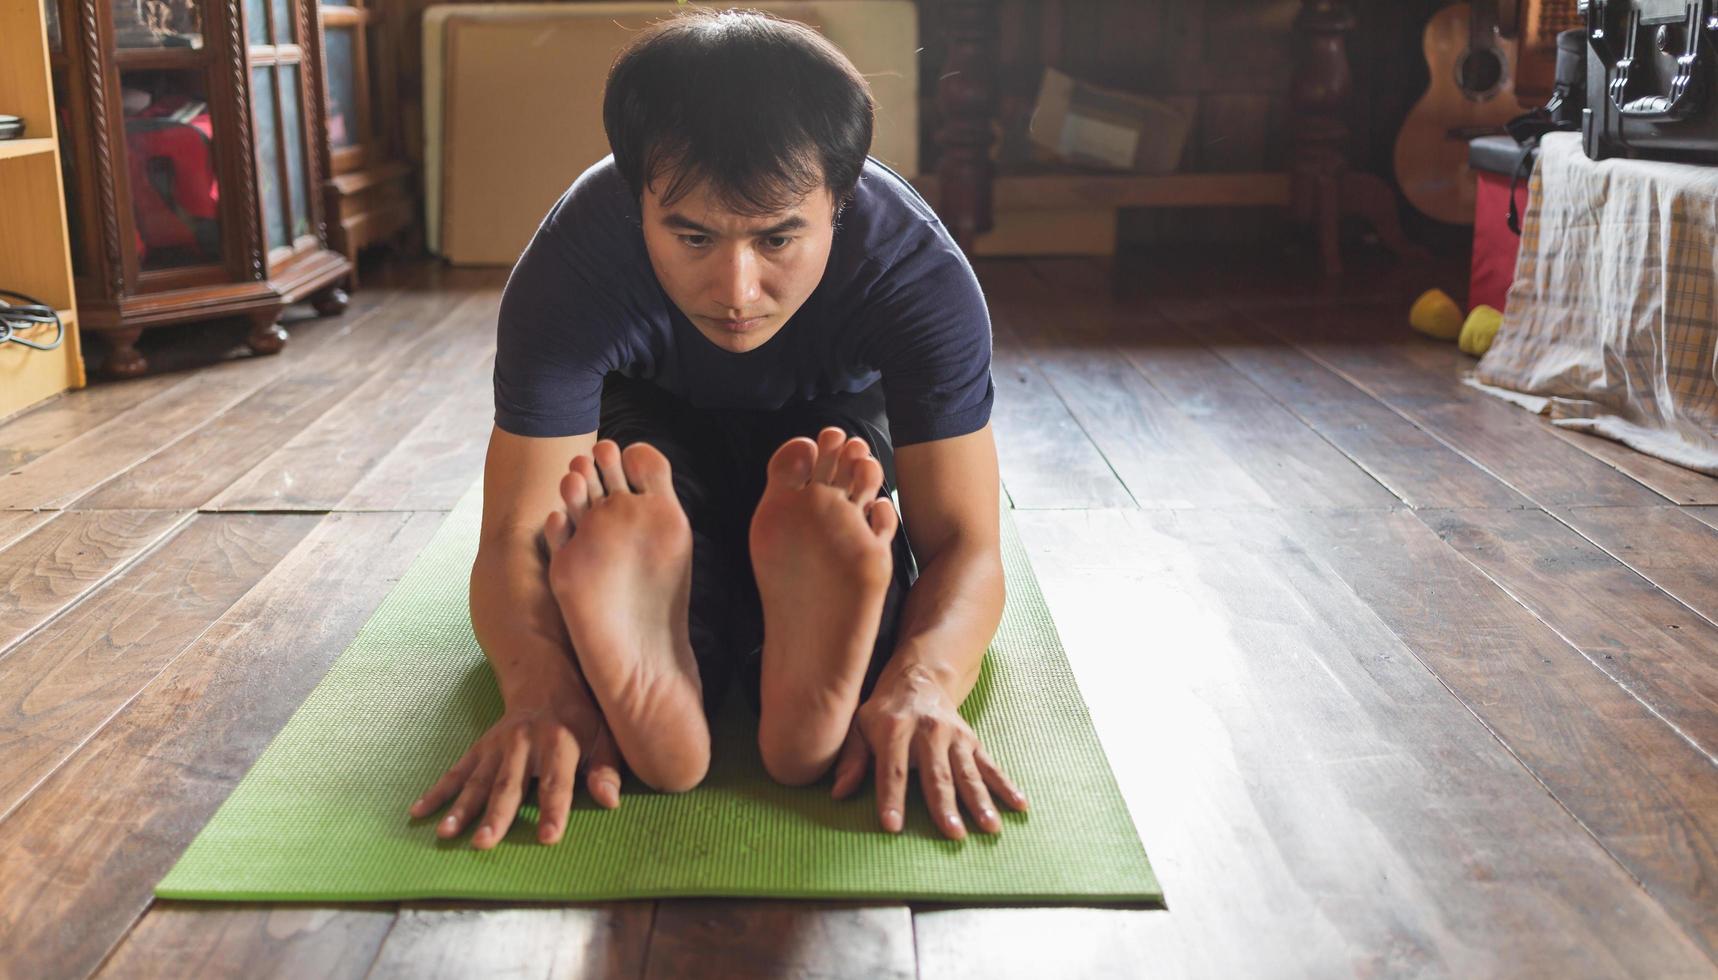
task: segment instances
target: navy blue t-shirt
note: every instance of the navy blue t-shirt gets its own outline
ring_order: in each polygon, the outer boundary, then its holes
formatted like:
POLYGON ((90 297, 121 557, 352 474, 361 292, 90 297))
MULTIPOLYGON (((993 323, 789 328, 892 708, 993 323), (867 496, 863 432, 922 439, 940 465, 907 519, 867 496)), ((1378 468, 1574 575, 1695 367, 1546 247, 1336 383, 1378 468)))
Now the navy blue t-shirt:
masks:
POLYGON ((901 176, 869 157, 854 196, 838 219, 824 276, 801 308, 764 345, 744 353, 727 352, 704 337, 672 302, 655 277, 644 242, 638 205, 609 156, 583 173, 552 208, 510 274, 501 302, 494 381, 497 426, 513 434, 553 438, 596 431, 603 378, 609 372, 649 380, 698 408, 776 410, 794 400, 859 391, 881 381, 893 442, 900 446, 962 435, 981 429, 989 419, 993 398, 990 321, 981 289, 968 262, 930 207, 901 176))

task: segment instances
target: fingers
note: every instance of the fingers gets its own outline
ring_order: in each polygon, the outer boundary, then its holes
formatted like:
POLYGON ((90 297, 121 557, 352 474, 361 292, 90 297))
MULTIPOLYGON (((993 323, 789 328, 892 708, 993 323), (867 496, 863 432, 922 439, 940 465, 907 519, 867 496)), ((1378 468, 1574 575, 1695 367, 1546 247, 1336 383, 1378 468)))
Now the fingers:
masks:
POLYGON ((811 477, 812 481, 827 484, 831 482, 838 466, 841 451, 848 438, 844 431, 835 427, 827 427, 820 431, 817 439, 818 453, 811 477))
POLYGON ((618 754, 609 727, 605 724, 599 726, 595 739, 588 755, 589 765, 587 784, 591 796, 600 804, 610 809, 617 808, 620 804, 621 777, 618 754))
POLYGON ((592 454, 602 479, 606 496, 613 496, 632 493, 624 472, 621 452, 617 443, 612 440, 597 441, 592 450, 592 454))
POLYGON ((951 839, 960 840, 966 837, 965 827, 960 817, 958 802, 951 774, 949 740, 927 736, 916 740, 921 787, 931 814, 941 832, 951 839))
POLYGON ((907 725, 900 725, 889 735, 883 747, 876 755, 876 779, 879 814, 883 828, 892 833, 900 833, 904 824, 904 808, 912 728, 907 725))
POLYGON ((869 749, 856 723, 851 726, 834 768, 834 784, 832 788, 832 798, 839 800, 848 797, 863 783, 870 756, 869 749))
POLYGON ((491 789, 487 812, 481 824, 472 836, 472 845, 479 849, 489 849, 499 842, 513 822, 523 796, 531 750, 529 729, 521 727, 516 729, 508 740, 502 761, 497 770, 497 778, 491 789))
POLYGON ((1026 811, 1028 803, 1026 796, 1018 787, 992 760, 982 746, 978 744, 974 750, 974 760, 986 785, 1001 799, 1018 811, 1026 811))
POLYGON ((541 769, 538 786, 539 818, 539 841, 544 844, 554 844, 561 840, 575 793, 577 781, 578 747, 571 733, 563 727, 553 726, 546 731, 541 748, 541 769))
POLYGON ((499 755, 486 753, 466 782, 448 813, 437 827, 437 835, 444 839, 454 838, 467 826, 488 798, 491 785, 500 762, 499 755))
POLYGON ((959 793, 980 829, 988 833, 1000 833, 1001 823, 975 761, 973 745, 958 741, 952 747, 950 756, 959 793))
POLYGON ((474 749, 469 751, 452 767, 418 800, 412 804, 408 811, 413 818, 420 818, 436 811, 465 785, 468 777, 475 768, 481 755, 474 749))

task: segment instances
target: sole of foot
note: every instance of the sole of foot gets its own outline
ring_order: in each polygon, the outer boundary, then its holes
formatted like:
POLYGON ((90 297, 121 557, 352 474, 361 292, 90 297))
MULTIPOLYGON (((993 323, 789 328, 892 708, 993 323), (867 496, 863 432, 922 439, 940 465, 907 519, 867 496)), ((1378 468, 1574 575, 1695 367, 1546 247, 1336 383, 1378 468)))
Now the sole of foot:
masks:
POLYGON ((567 513, 551 515, 544 531, 551 550, 549 580, 582 671, 600 707, 620 752, 635 775, 660 792, 682 792, 701 782, 709 766, 710 737, 702 706, 702 688, 687 629, 691 574, 691 529, 674 491, 670 463, 656 448, 638 442, 622 451, 613 440, 600 440, 589 454, 573 459, 560 487, 567 513))
POLYGON ((882 607, 893 572, 892 542, 899 520, 889 499, 877 496, 884 474, 864 441, 829 427, 815 441, 801 437, 781 445, 768 464, 768 482, 750 526, 750 552, 764 612, 759 747, 771 776, 786 785, 805 785, 821 777, 832 763, 849 728, 877 636, 882 607))

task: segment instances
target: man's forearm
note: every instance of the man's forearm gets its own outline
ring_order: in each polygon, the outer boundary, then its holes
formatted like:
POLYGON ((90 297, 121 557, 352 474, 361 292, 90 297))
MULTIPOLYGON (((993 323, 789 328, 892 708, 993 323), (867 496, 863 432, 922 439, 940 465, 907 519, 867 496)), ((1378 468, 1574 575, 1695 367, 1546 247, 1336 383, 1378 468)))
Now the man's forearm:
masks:
POLYGON ((481 546, 473 568, 470 586, 470 606, 474 632, 495 673, 504 699, 509 705, 540 691, 570 683, 582 692, 583 684, 559 608, 547 584, 546 565, 535 534, 519 531, 507 537, 495 537, 481 546))
POLYGON ((1003 570, 995 542, 957 540, 948 544, 921 568, 920 576, 908 593, 893 654, 879 677, 877 688, 917 676, 929 677, 946 691, 955 705, 963 702, 979 677, 983 656, 1000 622, 1005 598, 1003 570))

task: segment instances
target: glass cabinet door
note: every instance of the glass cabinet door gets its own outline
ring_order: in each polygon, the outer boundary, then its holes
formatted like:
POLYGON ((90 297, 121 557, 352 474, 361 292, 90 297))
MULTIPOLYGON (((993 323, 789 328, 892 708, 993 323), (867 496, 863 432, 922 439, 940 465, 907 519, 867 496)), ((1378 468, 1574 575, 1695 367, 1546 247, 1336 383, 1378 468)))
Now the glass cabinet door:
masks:
POLYGON ((199 0, 111 0, 115 44, 120 48, 166 48, 201 49, 204 45, 204 18, 199 0))
POLYGON ((218 265, 222 259, 222 231, 215 133, 204 69, 120 69, 125 144, 123 164, 130 193, 134 235, 131 244, 136 253, 139 271, 147 272, 201 265, 218 265))
POLYGON ((300 241, 313 236, 313 211, 309 137, 304 116, 306 52, 299 36, 298 4, 310 0, 245 0, 252 72, 252 104, 260 199, 269 251, 296 249, 300 241))

